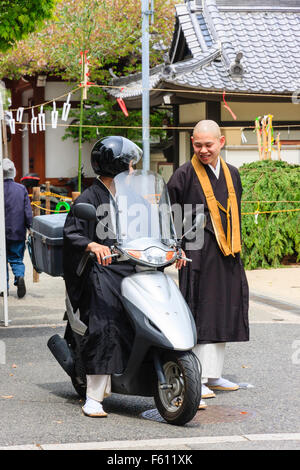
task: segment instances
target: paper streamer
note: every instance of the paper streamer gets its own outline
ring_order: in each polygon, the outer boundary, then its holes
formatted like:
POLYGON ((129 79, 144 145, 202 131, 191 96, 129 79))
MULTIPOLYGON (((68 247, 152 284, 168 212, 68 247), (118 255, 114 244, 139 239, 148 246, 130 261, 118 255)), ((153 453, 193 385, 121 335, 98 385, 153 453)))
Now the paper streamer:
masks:
POLYGON ((223 98, 224 106, 230 113, 234 120, 237 120, 237 117, 236 116, 227 103, 225 99, 225 95, 226 93, 224 90, 223 94, 223 98))
POLYGON ((71 94, 69 94, 66 101, 63 106, 62 117, 62 121, 67 121, 70 109, 71 108, 70 99, 71 94))
POLYGON ((41 131, 45 131, 46 130, 45 119, 45 113, 43 111, 43 105, 41 105, 39 114, 38 115, 39 130, 41 131))
POLYGON ((247 143, 247 139, 244 133, 244 129, 242 127, 241 132, 241 139, 243 144, 246 144, 247 143))
POLYGON ((56 103, 57 102, 53 101, 53 109, 51 113, 51 118, 52 128, 55 129, 57 128, 58 112, 56 109, 56 103))
POLYGON ((13 117, 13 113, 8 111, 6 111, 7 115, 9 118, 8 125, 9 123, 10 129, 11 134, 15 134, 15 119, 13 117))
POLYGON ((37 132, 37 117, 34 116, 34 111, 32 108, 31 128, 31 133, 36 134, 37 132))
POLYGON ((19 107, 17 111, 17 113, 16 118, 17 122, 21 123, 22 121, 24 109, 23 107, 19 107))

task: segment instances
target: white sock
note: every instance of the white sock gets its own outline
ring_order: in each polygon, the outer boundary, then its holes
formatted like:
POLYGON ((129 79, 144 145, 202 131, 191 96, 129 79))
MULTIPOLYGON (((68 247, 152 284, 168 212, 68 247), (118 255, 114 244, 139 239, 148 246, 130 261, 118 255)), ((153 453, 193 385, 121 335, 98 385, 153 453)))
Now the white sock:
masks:
POLYGON ((230 381, 221 377, 219 378, 209 378, 207 384, 208 388, 211 384, 211 386, 232 387, 233 387, 237 385, 237 384, 230 381))
POLYGON ((99 413, 104 411, 101 403, 91 398, 87 397, 86 400, 86 402, 84 406, 84 410, 89 413, 99 413))
POLYGON ((210 394, 212 394, 212 392, 206 385, 202 383, 201 390, 201 392, 202 396, 210 394))

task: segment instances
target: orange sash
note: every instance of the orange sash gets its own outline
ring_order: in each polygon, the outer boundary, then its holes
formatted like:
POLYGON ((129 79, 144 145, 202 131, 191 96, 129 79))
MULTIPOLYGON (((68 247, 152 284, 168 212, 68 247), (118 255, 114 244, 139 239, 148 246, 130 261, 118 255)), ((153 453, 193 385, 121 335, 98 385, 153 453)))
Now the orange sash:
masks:
POLYGON ((227 209, 225 209, 216 199, 208 176, 204 167, 195 154, 191 161, 205 195, 211 219, 217 242, 223 254, 226 256, 233 255, 241 251, 240 223, 237 199, 231 176, 229 169, 224 160, 220 157, 221 164, 224 172, 228 192, 227 209), (227 214, 227 237, 225 235, 220 215, 219 208, 227 214))

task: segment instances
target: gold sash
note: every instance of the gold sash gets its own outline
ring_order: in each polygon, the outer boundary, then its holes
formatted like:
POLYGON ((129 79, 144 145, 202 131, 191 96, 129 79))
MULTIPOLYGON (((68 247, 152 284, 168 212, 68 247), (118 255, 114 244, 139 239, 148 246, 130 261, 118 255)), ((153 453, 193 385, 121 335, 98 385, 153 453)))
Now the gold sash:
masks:
POLYGON ((195 154, 191 161, 205 195, 211 219, 217 242, 223 254, 226 256, 233 255, 241 251, 240 224, 238 206, 236 195, 229 169, 224 160, 220 157, 221 164, 224 172, 228 192, 227 209, 225 209, 216 199, 208 176, 204 167, 195 154), (225 235, 221 219, 219 209, 225 212, 227 216, 227 235, 225 238, 225 235))

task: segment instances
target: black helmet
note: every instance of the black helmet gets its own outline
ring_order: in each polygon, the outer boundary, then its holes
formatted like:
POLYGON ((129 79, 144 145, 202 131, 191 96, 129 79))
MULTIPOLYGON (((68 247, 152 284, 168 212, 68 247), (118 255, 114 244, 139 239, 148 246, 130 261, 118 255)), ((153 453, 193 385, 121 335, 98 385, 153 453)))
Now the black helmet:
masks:
POLYGON ((130 160, 135 164, 140 160, 143 152, 136 144, 124 137, 120 136, 109 136, 97 142, 94 146, 91 153, 91 164, 93 169, 96 174, 113 178, 118 174, 124 171, 128 170, 130 160))

